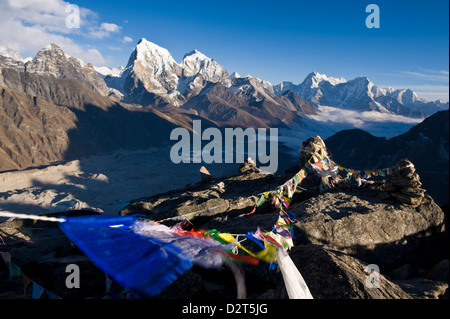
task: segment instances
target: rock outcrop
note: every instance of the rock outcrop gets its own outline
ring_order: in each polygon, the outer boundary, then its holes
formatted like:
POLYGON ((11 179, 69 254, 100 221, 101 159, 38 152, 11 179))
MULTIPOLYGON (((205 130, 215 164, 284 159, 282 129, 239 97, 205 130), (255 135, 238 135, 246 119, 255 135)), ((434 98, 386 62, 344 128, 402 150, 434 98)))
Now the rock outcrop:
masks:
POLYGON ((295 241, 298 244, 307 244, 322 245, 345 253, 372 264, 377 264, 383 272, 387 274, 393 269, 406 264, 414 264, 417 269, 427 269, 446 257, 443 251, 439 252, 445 246, 444 225, 444 214, 429 196, 425 197, 423 204, 416 207, 394 200, 378 200, 371 191, 355 190, 357 191, 341 190, 324 193, 292 206, 291 210, 296 216, 295 229, 298 236, 295 241))

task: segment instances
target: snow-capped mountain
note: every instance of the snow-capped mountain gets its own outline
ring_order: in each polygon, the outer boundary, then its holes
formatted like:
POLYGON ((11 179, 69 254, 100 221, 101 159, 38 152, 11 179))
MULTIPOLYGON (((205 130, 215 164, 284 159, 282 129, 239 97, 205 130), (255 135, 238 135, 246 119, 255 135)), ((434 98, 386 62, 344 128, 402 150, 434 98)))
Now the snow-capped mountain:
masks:
POLYGON ((64 53, 62 49, 55 44, 50 44, 39 51, 33 59, 29 58, 24 60, 18 53, 16 54, 10 50, 3 49, 0 53, 0 68, 7 68, 22 72, 31 73, 59 78, 72 78, 79 81, 91 89, 105 96, 109 94, 110 90, 91 64, 86 64, 82 61, 68 55, 64 53))
POLYGON ((195 50, 185 55, 181 63, 182 73, 179 83, 178 91, 188 98, 198 94, 206 86, 208 82, 216 83, 220 83, 227 87, 231 86, 231 79, 228 73, 223 66, 218 63, 213 59, 210 58, 198 51, 195 50))
POLYGON ((94 68, 101 77, 104 78, 107 76, 114 77, 120 77, 123 72, 125 69, 125 67, 115 68, 111 68, 104 66, 100 67, 94 66, 94 68))
POLYGON ((106 76, 105 80, 109 87, 116 89, 123 93, 125 101, 140 104, 145 106, 153 104, 170 104, 176 106, 180 106, 193 96, 197 95, 206 86, 208 82, 216 83, 220 83, 227 87, 231 86, 231 79, 228 73, 223 66, 200 52, 195 50, 185 55, 180 64, 176 62, 168 50, 157 45, 145 39, 141 39, 132 54, 126 67, 120 74, 106 76))
POLYGON ((275 93, 280 94, 290 90, 296 93, 300 96, 318 105, 329 106, 359 111, 376 111, 412 117, 425 117, 441 110, 448 109, 448 103, 443 103, 439 101, 433 102, 429 102, 418 98, 416 93, 408 89, 404 89, 400 90, 391 88, 383 89, 376 87, 373 82, 366 77, 362 76, 349 81, 342 78, 335 78, 320 74, 316 72, 311 72, 302 83, 297 85, 290 82, 284 82, 274 87, 275 93))
POLYGON ((289 90, 310 101, 316 104, 320 104, 320 100, 323 95, 322 91, 327 87, 334 86, 341 83, 345 83, 347 81, 343 78, 339 78, 327 77, 323 75, 316 72, 312 72, 307 76, 301 84, 296 85, 291 82, 283 82, 273 87, 276 94, 281 94, 289 90))
POLYGON ((176 105, 180 104, 177 100, 179 94, 177 90, 178 84, 178 78, 181 74, 181 67, 173 58, 168 50, 144 39, 142 39, 138 44, 132 53, 125 69, 121 76, 123 83, 123 88, 116 88, 120 91, 125 94, 125 97, 131 97, 130 101, 137 103, 144 102, 147 94, 148 93, 164 98, 168 99, 176 105))
POLYGON ((379 88, 365 76, 349 80, 327 76, 313 71, 299 84, 284 82, 274 85, 267 81, 250 76, 242 77, 236 72, 230 75, 222 64, 196 50, 186 54, 180 64, 175 60, 168 50, 142 38, 132 53, 126 67, 117 68, 95 67, 67 55, 57 46, 53 44, 44 48, 30 61, 24 61, 18 52, 0 46, 0 67, 4 67, 62 78, 75 78, 99 93, 127 103, 135 104, 145 107, 170 106, 181 107, 211 84, 219 83, 236 95, 250 103, 271 103, 273 107, 281 107, 302 114, 306 111, 297 105, 301 98, 317 106, 325 106, 361 112, 371 111, 417 118, 424 118, 438 111, 448 109, 449 104, 439 101, 431 102, 418 98, 417 94, 409 89, 379 88))
POLYGON ((241 77, 240 74, 235 71, 236 72, 233 72, 230 76, 231 79, 240 78, 241 77))
POLYGON ((24 62, 21 60, 17 60, 9 56, 4 56, 0 55, 0 68, 5 68, 14 69, 18 71, 23 71, 25 66, 24 62))
POLYGON ((258 78, 247 76, 245 78, 239 77, 233 78, 232 83, 230 90, 234 92, 239 96, 245 98, 246 100, 258 102, 264 99, 266 99, 274 103, 276 98, 273 91, 273 87, 268 81, 264 81, 258 78))
MULTIPOLYGON (((264 114, 266 123, 282 123, 281 118, 285 116, 285 121, 291 123, 293 118, 299 114, 315 114, 313 105, 299 97, 276 95, 272 84, 268 81, 249 76, 241 77, 235 72, 231 77, 225 68, 215 60, 196 50, 187 53, 179 65, 167 50, 145 39, 141 39, 129 60, 127 67, 119 74, 106 76, 105 80, 109 87, 119 90, 124 96, 124 101, 145 106, 161 106, 170 105, 190 109, 199 110, 189 101, 201 94, 205 95, 216 83, 222 85, 211 92, 220 92, 220 98, 216 99, 212 98, 209 92, 207 100, 200 96, 201 104, 214 113, 210 119, 222 118, 220 114, 224 112, 233 101, 240 100, 247 107, 254 108, 254 112, 264 114), (218 100, 222 101, 220 105, 227 106, 217 113, 220 108, 216 102, 218 100), (207 103, 213 103, 213 107, 206 107, 207 103), (271 113, 274 118, 269 119, 271 113), (294 113, 288 115, 284 112, 294 113)), ((202 114, 208 118, 206 113, 202 110, 202 114)), ((229 115, 223 114, 225 119, 229 115)))

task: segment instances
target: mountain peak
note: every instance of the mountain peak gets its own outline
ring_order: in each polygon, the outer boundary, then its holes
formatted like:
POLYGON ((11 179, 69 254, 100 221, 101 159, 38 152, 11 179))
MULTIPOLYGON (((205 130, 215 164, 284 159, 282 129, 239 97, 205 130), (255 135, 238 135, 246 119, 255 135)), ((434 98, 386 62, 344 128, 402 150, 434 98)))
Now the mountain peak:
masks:
POLYGON ((194 50, 184 55, 182 64, 185 60, 196 61, 213 61, 214 59, 208 57, 199 51, 195 49, 194 50))
POLYGON ((204 55, 201 52, 196 49, 193 50, 185 54, 183 58, 184 59, 191 56, 198 55, 204 55))
POLYGON ((365 76, 360 76, 349 82, 359 83, 358 84, 366 86, 373 86, 373 82, 371 82, 369 78, 365 76))
POLYGON ((240 74, 235 71, 236 72, 233 72, 230 76, 231 79, 237 78, 241 78, 240 74))
POLYGON ((334 86, 338 84, 348 82, 342 77, 340 78, 328 77, 325 75, 315 71, 308 74, 308 75, 305 79, 303 83, 303 84, 307 85, 311 88, 315 88, 319 87, 320 83, 325 82, 327 82, 334 86))
POLYGON ((189 77, 201 75, 202 79, 206 81, 214 82, 215 83, 220 82, 226 86, 230 86, 230 79, 228 73, 223 66, 218 63, 213 59, 208 57, 199 51, 198 50, 194 50, 189 53, 185 55, 181 63, 182 70, 184 76, 189 77))
POLYGON ((26 68, 26 72, 39 74, 59 78, 71 78, 76 79, 95 91, 103 95, 108 95, 109 90, 102 78, 97 74, 91 63, 86 64, 82 61, 68 55, 56 44, 52 43, 41 49, 32 60, 27 63, 26 68))
POLYGON ((51 44, 49 44, 41 49, 42 50, 38 51, 37 55, 48 52, 60 54, 63 54, 67 56, 61 48, 57 45, 53 43, 51 44))
MULTIPOLYGON (((72 57, 70 56, 63 51, 59 46, 53 43, 49 44, 38 51, 36 55, 33 60, 46 59, 50 58, 49 57, 53 58, 60 57, 64 56, 66 60, 72 57)), ((86 65, 81 60, 76 59, 82 66, 86 65)))
POLYGON ((138 43, 135 49, 130 57, 127 67, 134 65, 134 64, 137 59, 144 68, 156 68, 158 69, 163 68, 163 65, 170 66, 171 69, 174 65, 178 65, 171 55, 168 50, 153 43, 144 38, 142 38, 138 43))
POLYGON ((154 43, 144 38, 142 38, 138 43, 136 47, 136 49, 138 52, 139 53, 144 53, 148 52, 155 53, 157 52, 165 54, 170 55, 169 51, 166 49, 162 47, 161 47, 154 43))
POLYGON ((49 44, 40 50, 43 51, 50 51, 57 50, 62 51, 60 47, 57 45, 53 43, 49 44))

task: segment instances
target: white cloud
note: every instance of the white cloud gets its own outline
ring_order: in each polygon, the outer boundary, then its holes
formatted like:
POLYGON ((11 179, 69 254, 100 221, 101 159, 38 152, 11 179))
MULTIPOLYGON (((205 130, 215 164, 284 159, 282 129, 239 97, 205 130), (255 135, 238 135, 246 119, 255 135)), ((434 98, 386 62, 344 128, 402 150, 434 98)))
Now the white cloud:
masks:
POLYGON ((403 74, 422 79, 434 81, 448 81, 449 79, 449 75, 448 71, 444 71, 443 70, 439 71, 417 72, 406 71, 402 71, 403 74))
POLYGON ((96 26, 91 28, 89 33, 87 35, 91 37, 100 39, 108 37, 113 33, 117 33, 118 32, 123 28, 113 23, 101 23, 101 25, 100 26, 96 26))
POLYGON ((113 33, 116 32, 120 31, 121 27, 115 24, 111 23, 102 23, 100 29, 104 30, 104 31, 113 33))
POLYGON ((127 43, 133 42, 134 41, 131 37, 127 36, 124 36, 122 40, 122 42, 127 43))
POLYGON ((448 77, 449 75, 449 71, 447 70, 432 70, 428 69, 420 68, 421 71, 428 73, 432 73, 436 74, 445 75, 448 77))
POLYGON ((356 111, 324 106, 320 106, 317 114, 307 116, 295 126, 289 129, 279 129, 279 141, 284 142, 287 147, 292 149, 292 154, 298 155, 298 141, 303 141, 313 136, 318 135, 324 140, 342 130, 355 129, 361 129, 375 136, 390 138, 397 136, 406 132, 412 127, 423 121, 423 119, 414 119, 388 113, 382 113, 374 111, 358 112, 356 111))
MULTIPOLYGON (((70 34, 78 32, 79 30, 72 28, 68 28, 66 24, 66 20, 69 14, 66 10, 70 3, 62 0, 8 0, 8 1, 0 3, 0 15, 3 19, 10 20, 19 21, 26 26, 40 27, 48 32, 52 32, 64 34, 70 34)), ((79 12, 81 21, 87 22, 97 18, 97 14, 89 9, 83 8, 79 8, 79 12)))
POLYGON ((61 47, 67 54, 81 59, 86 62, 90 62, 96 65, 105 65, 105 59, 99 51, 91 46, 74 40, 78 36, 83 36, 87 39, 92 38, 104 38, 120 32, 121 27, 112 23, 100 23, 98 14, 87 8, 79 7, 80 19, 80 28, 70 28, 65 24, 69 14, 66 10, 71 3, 63 0, 0 0, 0 7, 0 45, 4 46, 17 51, 26 56, 33 55, 39 50, 50 43, 54 43, 61 47))

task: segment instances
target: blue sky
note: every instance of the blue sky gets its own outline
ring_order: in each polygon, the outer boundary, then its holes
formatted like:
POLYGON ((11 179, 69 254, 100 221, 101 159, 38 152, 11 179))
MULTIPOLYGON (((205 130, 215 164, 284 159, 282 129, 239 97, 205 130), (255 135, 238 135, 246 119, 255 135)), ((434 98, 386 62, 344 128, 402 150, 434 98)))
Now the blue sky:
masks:
POLYGON ((202 0, 192 1, 98 1, 74 0, 70 3, 78 5, 81 9, 81 28, 69 30, 62 25, 67 15, 64 9, 69 3, 61 0, 0 0, 0 28, 10 30, 0 37, 0 45, 6 45, 18 50, 25 57, 32 56, 50 41, 59 44, 67 53, 99 66, 103 64, 112 67, 125 65, 134 46, 143 37, 169 50, 176 61, 180 62, 186 52, 196 49, 215 59, 230 72, 236 71, 242 75, 250 74, 275 84, 285 81, 299 83, 312 71, 349 80, 361 75, 367 76, 379 87, 393 86, 400 88, 410 87, 423 98, 448 100, 449 56, 449 4, 447 0, 413 1, 356 0, 336 1, 206 1, 202 0), (380 29, 368 29, 364 23, 368 15, 365 11, 366 6, 373 3, 380 7, 380 29))

